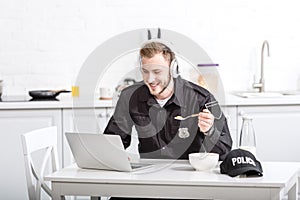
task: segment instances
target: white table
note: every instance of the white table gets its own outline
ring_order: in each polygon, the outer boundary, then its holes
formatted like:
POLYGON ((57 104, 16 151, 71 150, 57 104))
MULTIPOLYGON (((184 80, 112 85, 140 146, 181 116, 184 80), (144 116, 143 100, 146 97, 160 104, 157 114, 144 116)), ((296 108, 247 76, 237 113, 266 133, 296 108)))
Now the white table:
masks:
POLYGON ((150 160, 146 162, 152 162, 156 163, 153 167, 133 172, 122 172, 95 170, 80 169, 75 165, 70 166, 45 177, 45 180, 52 181, 53 197, 54 200, 63 199, 64 195, 112 196, 127 197, 151 197, 193 199, 223 199, 234 200, 249 199, 263 200, 267 199, 280 200, 287 194, 289 199, 297 200, 298 178, 300 163, 282 162, 266 162, 262 163, 264 172, 262 177, 249 178, 235 177, 233 178, 226 175, 220 174, 219 169, 204 172, 194 171, 187 161, 175 161, 171 163, 167 161, 162 161, 150 160))

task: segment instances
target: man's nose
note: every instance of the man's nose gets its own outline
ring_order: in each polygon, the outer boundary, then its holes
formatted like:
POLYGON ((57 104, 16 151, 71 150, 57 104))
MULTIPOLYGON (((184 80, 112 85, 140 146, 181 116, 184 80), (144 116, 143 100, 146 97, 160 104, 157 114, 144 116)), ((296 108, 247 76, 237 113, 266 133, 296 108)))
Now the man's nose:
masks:
POLYGON ((152 83, 155 79, 155 76, 151 73, 150 72, 148 79, 148 83, 152 83))

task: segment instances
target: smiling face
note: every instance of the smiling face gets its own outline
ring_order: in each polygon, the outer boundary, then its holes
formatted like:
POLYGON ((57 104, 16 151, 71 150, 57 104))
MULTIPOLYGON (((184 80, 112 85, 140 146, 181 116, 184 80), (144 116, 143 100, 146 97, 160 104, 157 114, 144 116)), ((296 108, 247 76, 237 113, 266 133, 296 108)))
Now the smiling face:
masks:
POLYGON ((173 94, 174 86, 173 80, 170 73, 170 61, 164 57, 162 53, 157 53, 152 57, 150 58, 146 57, 142 57, 142 74, 144 82, 147 86, 151 94, 155 96, 158 99, 163 99, 167 98, 173 94))

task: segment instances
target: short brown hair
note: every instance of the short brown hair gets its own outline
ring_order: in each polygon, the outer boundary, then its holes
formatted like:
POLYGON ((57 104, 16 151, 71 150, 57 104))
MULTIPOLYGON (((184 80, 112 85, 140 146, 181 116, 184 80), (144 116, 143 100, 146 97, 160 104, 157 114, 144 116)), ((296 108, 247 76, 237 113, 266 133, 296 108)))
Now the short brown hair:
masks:
POLYGON ((157 42, 153 41, 155 42, 150 42, 145 44, 140 50, 140 54, 141 58, 144 57, 151 58, 155 55, 159 53, 162 53, 164 58, 170 62, 175 58, 175 53, 166 45, 160 42, 157 42))

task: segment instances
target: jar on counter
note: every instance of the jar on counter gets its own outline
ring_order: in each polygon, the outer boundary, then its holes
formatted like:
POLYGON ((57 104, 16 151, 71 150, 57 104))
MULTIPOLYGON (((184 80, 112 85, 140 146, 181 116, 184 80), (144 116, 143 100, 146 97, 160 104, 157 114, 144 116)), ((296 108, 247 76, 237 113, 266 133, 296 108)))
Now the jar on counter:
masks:
POLYGON ((221 88, 220 86, 219 75, 216 67, 220 66, 218 65, 220 64, 212 63, 209 63, 205 64, 198 64, 197 66, 201 73, 198 78, 198 84, 208 90, 214 94, 217 94, 218 92, 221 88))

